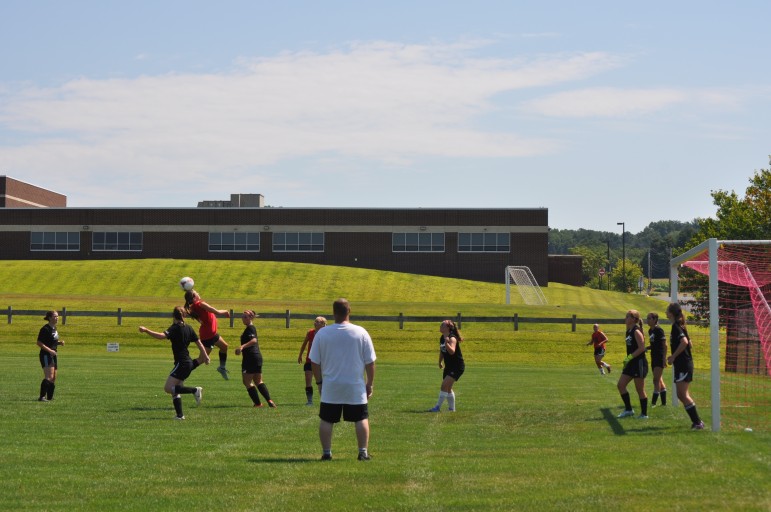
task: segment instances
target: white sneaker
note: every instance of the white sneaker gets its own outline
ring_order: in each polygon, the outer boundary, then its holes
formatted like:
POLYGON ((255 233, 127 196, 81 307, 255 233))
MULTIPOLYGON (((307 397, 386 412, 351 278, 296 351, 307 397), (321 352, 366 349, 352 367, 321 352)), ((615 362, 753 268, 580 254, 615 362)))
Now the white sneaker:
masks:
POLYGON ((632 410, 623 410, 619 415, 618 413, 617 418, 622 418, 632 416, 634 415, 634 411, 632 410))
POLYGON ((184 420, 186 419, 185 416, 175 416, 174 419, 177 420, 184 420))
POLYGON ((194 397, 198 406, 201 403, 203 391, 202 387, 197 387, 195 388, 194 397))

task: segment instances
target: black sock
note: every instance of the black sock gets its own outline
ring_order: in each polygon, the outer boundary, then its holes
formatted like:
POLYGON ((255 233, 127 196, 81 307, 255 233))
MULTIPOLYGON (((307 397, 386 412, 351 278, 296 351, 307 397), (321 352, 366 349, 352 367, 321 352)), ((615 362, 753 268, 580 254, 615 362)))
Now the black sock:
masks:
POLYGON ((47 391, 47 398, 48 400, 52 400, 54 395, 55 387, 55 383, 49 381, 47 391))
POLYGON ((43 379, 41 382, 40 387, 40 397, 41 399, 47 396, 48 385, 49 381, 47 379, 43 379))
POLYGON ((625 410, 629 410, 628 411, 632 410, 631 402, 630 400, 630 396, 628 392, 626 392, 620 395, 623 401, 625 406, 625 410))
POLYGON ((223 368, 226 366, 227 356, 227 352, 220 351, 219 354, 220 367, 224 367, 223 368))
POLYGON ((662 405, 666 405, 666 401, 667 391, 666 389, 662 389, 660 392, 661 402, 662 405))
POLYGON ((247 388, 248 393, 252 400, 255 405, 260 405, 261 403, 257 389, 253 386, 247 388))
POLYGON ((311 402, 313 397, 313 387, 311 386, 309 386, 305 388, 306 396, 308 402, 311 402))
POLYGON ((647 415, 647 411, 648 401, 647 397, 645 398, 640 398, 641 414, 643 415, 647 415))
POLYGON ((196 390, 197 389, 193 387, 189 387, 182 385, 176 385, 173 389, 173 394, 177 395, 180 394, 194 394, 196 390))
POLYGON ((692 421, 693 424, 697 424, 701 422, 699 415, 697 411, 696 405, 697 404, 693 403, 689 406, 686 406, 685 409, 689 416, 692 421))
POLYGON ((182 402, 181 397, 177 395, 173 397, 173 403, 176 413, 177 417, 183 417, 182 402))
POLYGON ((654 391, 652 399, 652 405, 656 405, 660 394, 658 391, 654 391))
POLYGON ((262 383, 257 386, 257 388, 262 395, 265 399, 266 401, 270 401, 271 400, 269 391, 268 390, 267 386, 263 383, 262 383))

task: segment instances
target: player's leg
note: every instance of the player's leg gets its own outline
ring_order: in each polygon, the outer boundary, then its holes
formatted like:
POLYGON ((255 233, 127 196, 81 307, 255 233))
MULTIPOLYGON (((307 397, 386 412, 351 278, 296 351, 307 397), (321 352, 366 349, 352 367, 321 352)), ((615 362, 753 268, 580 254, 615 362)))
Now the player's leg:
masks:
POLYGON ((269 391, 266 385, 263 381, 262 376, 262 372, 255 374, 255 378, 254 381, 260 394, 264 397, 268 404, 270 408, 274 408, 277 406, 272 399, 269 391))
POLYGON ((639 399, 641 410, 640 418, 647 418, 647 410, 648 402, 647 395, 645 391, 645 377, 638 377, 634 378, 635 386, 639 399))
POLYGON ((633 415, 635 411, 633 411, 629 394, 627 390, 627 386, 632 379, 632 377, 626 374, 622 374, 619 379, 617 386, 619 392, 624 404, 624 410, 618 416, 619 418, 633 415))
POLYGON ((253 407, 262 407, 262 406, 256 386, 254 385, 255 373, 242 373, 242 381, 253 403, 253 407))
POLYGON ((217 370, 222 376, 225 380, 229 380, 229 373, 227 369, 226 370, 228 344, 224 340, 221 336, 218 336, 217 341, 213 344, 218 347, 219 351, 218 355, 219 357, 219 366, 217 370))
POLYGON ((313 406, 313 392, 312 381, 313 375, 310 363, 305 363, 304 367, 305 385, 305 391, 307 400, 306 405, 313 406))

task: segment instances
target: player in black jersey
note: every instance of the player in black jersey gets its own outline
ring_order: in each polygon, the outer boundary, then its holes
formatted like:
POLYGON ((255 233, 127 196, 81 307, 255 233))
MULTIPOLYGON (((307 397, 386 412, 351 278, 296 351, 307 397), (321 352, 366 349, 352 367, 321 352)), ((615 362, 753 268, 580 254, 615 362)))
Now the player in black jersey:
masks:
POLYGON ((640 315, 637 310, 629 310, 625 316, 626 332, 625 338, 627 355, 623 363, 623 369, 617 385, 619 392, 626 408, 617 416, 621 418, 634 415, 629 394, 626 389, 630 381, 634 380, 641 408, 641 413, 637 418, 642 419, 647 419, 647 396, 644 388, 645 378, 648 372, 648 365, 645 353, 645 344, 640 315))
POLYGON ((198 405, 201 400, 203 391, 201 387, 188 387, 183 384, 185 380, 200 363, 190 357, 188 346, 192 343, 196 344, 204 357, 205 363, 209 364, 209 357, 195 330, 184 322, 185 310, 179 306, 174 308, 173 315, 173 324, 163 333, 150 330, 143 326, 139 326, 139 332, 145 333, 158 340, 170 340, 175 365, 165 384, 164 391, 172 396, 177 420, 185 420, 182 408, 181 394, 193 394, 198 405))
POLYGON ((675 381, 677 396, 684 406, 692 422, 692 430, 704 430, 704 423, 700 418, 694 401, 689 393, 689 385, 693 378, 694 371, 693 360, 691 350, 692 344, 688 335, 683 311, 679 303, 673 302, 668 306, 666 311, 667 317, 672 323, 670 342, 671 355, 667 358, 667 363, 674 366, 675 381))
POLYGON ((456 409, 455 396, 453 386, 456 381, 460 379, 465 370, 465 363, 463 357, 461 348, 462 336, 455 323, 451 320, 444 320, 440 326, 441 336, 439 342, 439 359, 438 364, 440 369, 443 369, 443 379, 440 390, 438 402, 429 412, 439 412, 442 404, 446 398, 448 404, 448 410, 453 413, 456 409))
POLYGON ((235 355, 243 355, 242 364, 242 381, 255 407, 262 407, 258 392, 261 393, 271 408, 275 408, 276 405, 271 398, 269 391, 262 379, 262 372, 263 358, 259 347, 257 333, 253 320, 258 315, 252 310, 247 310, 243 312, 242 321, 245 327, 240 339, 241 345, 235 349, 235 355))
POLYGON ((57 327, 59 316, 57 311, 52 310, 47 312, 44 318, 49 322, 40 329, 37 340, 37 344, 40 348, 39 357, 40 363, 44 373, 44 378, 41 383, 40 388, 39 401, 45 402, 53 399, 58 368, 57 351, 58 345, 65 345, 64 341, 59 338, 57 327))
POLYGON ((665 367, 667 366, 666 359, 667 346, 666 345, 666 336, 663 329, 658 325, 659 315, 651 311, 646 318, 646 322, 649 327, 648 333, 650 344, 648 348, 650 352, 651 366, 653 374, 653 382, 654 390, 652 400, 652 406, 655 407, 660 396, 662 406, 666 405, 666 389, 662 375, 665 367))

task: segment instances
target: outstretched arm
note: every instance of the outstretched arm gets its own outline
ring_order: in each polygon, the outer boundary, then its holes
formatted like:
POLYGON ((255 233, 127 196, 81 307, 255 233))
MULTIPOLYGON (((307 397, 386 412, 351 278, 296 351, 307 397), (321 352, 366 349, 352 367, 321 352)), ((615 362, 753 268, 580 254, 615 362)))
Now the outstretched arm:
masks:
POLYGON ((145 333, 154 338, 160 340, 165 340, 166 338, 165 334, 159 332, 153 331, 143 326, 139 326, 139 332, 141 333, 145 333))

